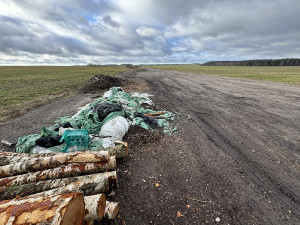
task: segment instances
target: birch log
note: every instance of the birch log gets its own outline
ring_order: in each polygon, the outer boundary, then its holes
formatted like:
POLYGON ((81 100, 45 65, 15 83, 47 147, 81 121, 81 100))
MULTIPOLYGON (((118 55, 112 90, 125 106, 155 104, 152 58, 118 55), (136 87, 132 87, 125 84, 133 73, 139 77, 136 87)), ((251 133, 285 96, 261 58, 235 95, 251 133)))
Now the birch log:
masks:
POLYGON ((95 178, 99 179, 103 176, 103 179, 107 179, 110 175, 110 174, 105 173, 101 173, 99 174, 95 174, 82 176, 72 177, 62 178, 43 181, 42 181, 35 183, 24 184, 16 186, 6 187, 1 187, 0 190, 0 200, 9 199, 10 199, 14 198, 18 196, 22 197, 41 192, 65 186, 69 184, 74 182, 81 181, 89 179, 95 179, 95 178))
POLYGON ((94 225, 94 221, 84 221, 84 225, 94 225))
POLYGON ((115 218, 119 211, 119 203, 115 202, 106 201, 106 205, 105 209, 104 218, 109 219, 115 219, 115 218))
POLYGON ((52 156, 58 154, 64 154, 62 153, 58 153, 54 152, 50 153, 23 153, 11 152, 3 151, 5 152, 0 152, 0 156, 8 156, 15 157, 13 156, 26 157, 34 157, 45 156, 43 157, 48 156, 52 156))
POLYGON ((52 180, 42 181, 36 183, 32 183, 15 186, 7 187, 1 187, 0 194, 0 200, 11 199, 18 197, 22 197, 41 192, 51 189, 57 188, 78 180, 75 178, 63 178, 61 179, 56 179, 52 180))
POLYGON ((79 225, 83 224, 84 214, 85 216, 84 200, 83 195, 79 193, 71 193, 73 194, 68 194, 45 197, 26 198, 1 201, 0 204, 0 224, 14 225, 21 224, 41 224, 45 225, 49 224, 74 225, 79 225))
MULTIPOLYGON (((59 155, 68 154, 68 153, 55 152, 49 153, 21 153, 11 152, 3 151, 5 152, 0 152, 0 157, 9 157, 9 159, 15 157, 30 157, 35 158, 51 156, 55 155, 59 155)), ((107 147, 109 148, 104 148, 98 150, 101 151, 110 151, 110 150, 115 147, 107 147)), ((126 143, 127 144, 126 142, 122 142, 122 143, 126 143)))
POLYGON ((85 207, 86 214, 84 218, 84 221, 91 221, 100 220, 103 218, 105 210, 106 204, 106 198, 105 194, 97 194, 99 195, 86 196, 84 197, 85 207))
POLYGON ((0 167, 0 178, 21 174, 28 172, 36 171, 53 168, 57 167, 61 165, 69 164, 73 163, 96 162, 109 162, 109 152, 105 151, 93 152, 86 151, 88 152, 76 152, 72 153, 60 154, 48 157, 40 158, 32 158, 26 162, 7 165, 0 167))
MULTIPOLYGON (((37 158, 48 157, 56 155, 60 155, 69 154, 67 153, 56 152, 50 153, 31 153, 33 154, 27 153, 26 153, 6 152, 0 152, 0 166, 17 163, 25 162, 32 158, 37 158)), ((106 148, 100 149, 97 151, 103 151, 116 152, 116 147, 118 148, 117 152, 123 151, 123 150, 127 152, 128 155, 128 144, 125 142, 120 142, 116 141, 117 146, 106 148), (120 148, 122 145, 125 149, 120 148)), ((123 157, 122 154, 121 157, 123 157)))
POLYGON ((104 176, 100 174, 96 174, 93 177, 75 182, 69 184, 63 187, 61 187, 50 190, 32 195, 30 196, 46 196, 58 194, 72 193, 75 192, 81 193, 85 195, 93 195, 101 193, 110 192, 115 191, 117 188, 117 176, 116 171, 111 171, 113 172, 106 172, 104 176))
POLYGON ((115 142, 117 145, 113 147, 108 150, 104 149, 99 149, 102 150, 107 151, 109 152, 110 156, 114 156, 118 159, 122 158, 126 158, 128 155, 128 144, 127 142, 115 141, 115 142))
POLYGON ((8 141, 2 139, 1 142, 4 146, 11 147, 13 147, 15 144, 16 143, 12 143, 8 141))
POLYGON ((9 159, 8 161, 7 157, 1 157, 0 155, 0 166, 8 165, 9 163, 9 159))
POLYGON ((33 158, 34 157, 24 156, 0 156, 0 166, 6 165, 10 164, 21 163, 25 162, 33 158), (8 162, 6 164, 2 163, 2 161, 8 162))
POLYGON ((13 186, 20 185, 28 183, 32 183, 45 180, 68 177, 102 172, 109 170, 116 169, 116 160, 114 156, 110 157, 109 161, 105 163, 100 162, 92 163, 81 163, 66 165, 51 169, 23 174, 15 176, 2 178, 0 180, 0 191, 2 186, 13 186))

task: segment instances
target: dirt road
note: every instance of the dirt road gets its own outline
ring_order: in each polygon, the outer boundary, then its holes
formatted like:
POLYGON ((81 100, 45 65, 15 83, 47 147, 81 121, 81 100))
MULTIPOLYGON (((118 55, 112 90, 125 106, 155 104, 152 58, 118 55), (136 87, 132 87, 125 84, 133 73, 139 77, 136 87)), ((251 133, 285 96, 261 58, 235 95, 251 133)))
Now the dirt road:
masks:
MULTIPOLYGON (((130 152, 130 157, 123 162, 118 162, 118 171, 119 189, 115 199, 120 202, 120 215, 127 225, 162 224, 300 224, 300 169, 299 165, 300 153, 300 87, 247 80, 213 76, 188 74, 168 71, 150 70, 126 76, 131 79, 146 82, 150 89, 146 91, 154 95, 153 99, 159 108, 181 113, 183 119, 179 127, 180 133, 176 136, 157 138, 151 143, 146 143, 144 147, 130 152)), ((34 110, 0 127, 1 137, 13 142, 20 136, 39 132, 43 125, 52 125, 56 117, 73 114, 77 107, 93 100, 87 94, 60 100, 34 110)))
MULTIPOLYGON (((34 109, 23 115, 17 118, 13 119, 9 121, 5 124, 0 126, 0 139, 3 139, 13 143, 16 143, 19 137, 31 134, 38 134, 41 132, 41 128, 44 126, 48 127, 53 125, 58 117, 74 115, 78 110, 78 108, 83 106, 95 100, 95 98, 98 98, 103 95, 95 94, 76 94, 58 100, 54 100, 47 104, 34 109)), ((10 150, 12 149, 7 148, 0 142, 0 149, 10 150)))
POLYGON ((300 153, 300 87, 240 79, 203 75, 189 74, 169 71, 149 70, 128 77, 132 79, 145 81, 149 84, 156 103, 160 103, 161 107, 171 111, 190 115, 191 119, 180 126, 180 134, 175 138, 169 138, 165 141, 163 146, 153 144, 151 150, 138 151, 132 154, 131 158, 125 162, 120 170, 120 191, 117 197, 121 203, 121 213, 127 224, 300 224, 300 169, 299 165, 300 153), (177 218, 177 210, 183 216, 177 218))

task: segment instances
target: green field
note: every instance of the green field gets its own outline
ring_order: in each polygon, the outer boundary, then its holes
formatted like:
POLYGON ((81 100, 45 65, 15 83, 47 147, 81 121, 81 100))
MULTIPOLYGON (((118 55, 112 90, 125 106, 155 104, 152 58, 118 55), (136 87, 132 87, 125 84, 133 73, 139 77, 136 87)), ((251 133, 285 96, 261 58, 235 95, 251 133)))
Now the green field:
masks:
POLYGON ((165 70, 171 70, 183 72, 202 74, 214 75, 234 77, 244 78, 251 79, 267 81, 283 83, 292 84, 300 84, 300 66, 275 66, 271 67, 255 66, 210 66, 188 65, 159 65, 157 66, 148 66, 151 68, 155 68, 165 70))
POLYGON ((57 66, 26 66, 22 67, 17 66, 13 67, 9 66, 2 66, 0 69, 0 122, 2 117, 10 111, 12 107, 21 107, 26 105, 29 107, 32 102, 38 104, 57 97, 71 94, 93 76, 99 74, 115 75, 123 71, 128 70, 124 67, 119 66, 105 67, 79 66, 68 66, 63 67, 57 66))

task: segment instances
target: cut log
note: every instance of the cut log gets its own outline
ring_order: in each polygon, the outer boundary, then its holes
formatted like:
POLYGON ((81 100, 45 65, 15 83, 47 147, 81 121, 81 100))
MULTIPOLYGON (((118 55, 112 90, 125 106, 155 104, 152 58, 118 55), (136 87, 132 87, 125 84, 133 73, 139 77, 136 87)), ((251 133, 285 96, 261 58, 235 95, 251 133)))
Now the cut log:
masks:
MULTIPOLYGON (((3 155, 0 151, 0 166, 11 164, 19 163, 23 163, 33 158, 37 158, 50 157, 50 156, 66 154, 67 153, 59 153, 61 152, 55 153, 57 152, 49 153, 33 153, 35 154, 21 153, 3 152, 3 155)), ((100 149, 98 151, 110 151, 115 154, 116 150, 115 151, 116 146, 112 147, 100 149)), ((125 142, 114 142, 117 143, 120 145, 122 145, 126 148, 128 153, 128 144, 125 142)), ((117 150, 118 155, 119 155, 121 156, 125 154, 120 154, 123 150, 117 150)), ((88 151, 92 153, 94 152, 92 151, 88 151)))
POLYGON ((29 160, 33 158, 34 157, 22 156, 0 156, 0 165, 2 166, 5 164, 2 164, 2 161, 6 160, 4 161, 8 163, 4 165, 6 165, 10 164, 23 163, 28 161, 29 160))
POLYGON ((94 225, 94 221, 84 221, 84 225, 94 225))
POLYGON ((100 220, 103 218, 105 210, 106 204, 106 198, 105 194, 97 194, 99 195, 85 196, 84 198, 86 214, 84 218, 84 221, 91 221, 100 220))
POLYGON ((86 162, 109 162, 109 151, 102 151, 96 152, 98 151, 91 152, 87 151, 85 152, 76 152, 56 155, 48 157, 36 158, 32 158, 26 162, 7 165, 0 167, 0 178, 15 175, 22 174, 28 172, 36 171, 53 168, 57 167, 61 165, 69 164, 73 163, 86 162))
POLYGON ((16 143, 12 143, 8 141, 2 139, 1 142, 4 146, 11 147, 13 147, 15 144, 16 143))
POLYGON ((60 187, 70 183, 73 182, 78 181, 74 178, 65 178, 61 179, 57 179, 45 181, 41 181, 36 183, 32 183, 15 186, 7 187, 1 187, 0 194, 0 200, 11 199, 15 198, 18 196, 22 197, 41 192, 51 189, 60 187))
POLYGON ((0 155, 0 166, 8 165, 9 163, 9 159, 8 161, 7 157, 1 157, 0 155))
POLYGON ((103 180, 107 179, 110 175, 106 173, 102 173, 98 174, 87 175, 83 176, 71 177, 41 181, 36 183, 32 183, 15 186, 7 187, 1 187, 0 190, 0 200, 16 198, 14 197, 19 196, 21 197, 45 191, 56 188, 62 187, 74 182, 97 178, 98 179, 103 178, 103 180))
POLYGON ((167 113, 164 111, 160 111, 162 112, 158 112, 145 114, 143 115, 147 116, 157 116, 167 113))
POLYGON ((0 156, 13 156, 28 157, 33 157, 46 156, 50 156, 58 154, 65 154, 63 153, 58 153, 54 152, 50 153, 22 153, 12 152, 2 151, 4 152, 0 152, 0 156))
POLYGON ((84 198, 82 194, 78 193, 71 193, 73 194, 68 194, 45 197, 25 198, 1 201, 0 204, 0 224, 44 224, 79 225, 83 224, 84 217, 85 213, 84 202, 84 198))
POLYGON ((1 151, 0 154, 0 156, 16 156, 20 154, 21 153, 9 152, 5 151, 1 151))
MULTIPOLYGON (((47 157, 56 155, 60 155, 69 154, 67 153, 56 152, 48 153, 21 153, 11 152, 3 151, 5 152, 0 152, 0 157, 8 157, 9 155, 9 159, 15 157, 21 157, 19 158, 25 157, 38 158, 43 157, 47 157)), ((108 148, 104 148, 97 150, 100 151, 111 151, 109 150, 115 147, 110 147, 108 148)), ((125 143, 127 142, 123 142, 121 143, 125 143)), ((94 151, 90 151, 88 152, 92 152, 94 151)))
POLYGON ((115 219, 116 215, 118 214, 119 208, 119 203, 115 202, 106 201, 106 205, 105 209, 104 218, 109 219, 115 219))
POLYGON ((93 195, 101 193, 107 193, 115 191, 117 188, 117 176, 116 171, 114 171, 110 172, 104 173, 105 177, 101 174, 95 174, 95 176, 91 175, 89 176, 93 176, 93 177, 75 182, 71 183, 70 184, 63 187, 57 188, 43 192, 32 195, 30 196, 46 196, 58 194, 72 193, 75 192, 81 193, 85 195, 93 195))
POLYGON ((110 156, 114 156, 118 159, 122 158, 126 158, 128 155, 128 144, 127 142, 115 141, 115 142, 117 145, 113 147, 108 150, 104 149, 102 149, 100 150, 108 151, 110 155, 110 156))
POLYGON ((28 183, 32 183, 45 180, 68 177, 95 173, 104 172, 108 170, 116 169, 116 160, 114 156, 109 158, 109 162, 104 163, 100 162, 94 163, 82 163, 72 164, 66 165, 51 169, 23 174, 15 176, 2 178, 0 180, 0 191, 2 186, 13 186, 20 185, 28 183))

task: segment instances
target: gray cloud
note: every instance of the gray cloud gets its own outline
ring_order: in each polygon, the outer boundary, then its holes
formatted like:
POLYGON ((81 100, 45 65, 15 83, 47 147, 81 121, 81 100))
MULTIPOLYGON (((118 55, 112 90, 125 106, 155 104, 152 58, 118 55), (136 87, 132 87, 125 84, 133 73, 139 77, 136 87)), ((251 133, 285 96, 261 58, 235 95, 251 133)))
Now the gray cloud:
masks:
POLYGON ((88 1, 76 0, 47 0, 43 1, 33 0, 29 2, 24 0, 2 0, 0 4, 0 47, 1 57, 0 64, 8 64, 12 62, 25 63, 45 63, 86 64, 86 62, 111 63, 181 63, 204 62, 210 60, 222 60, 262 58, 300 57, 300 44, 299 40, 300 32, 300 19, 299 15, 300 2, 296 0, 285 1, 281 0, 252 1, 240 0, 191 0, 187 1, 179 0, 113 0, 92 0, 88 1))
POLYGON ((103 22, 107 24, 112 27, 119 27, 120 25, 120 24, 112 19, 110 15, 107 15, 103 17, 103 22))

